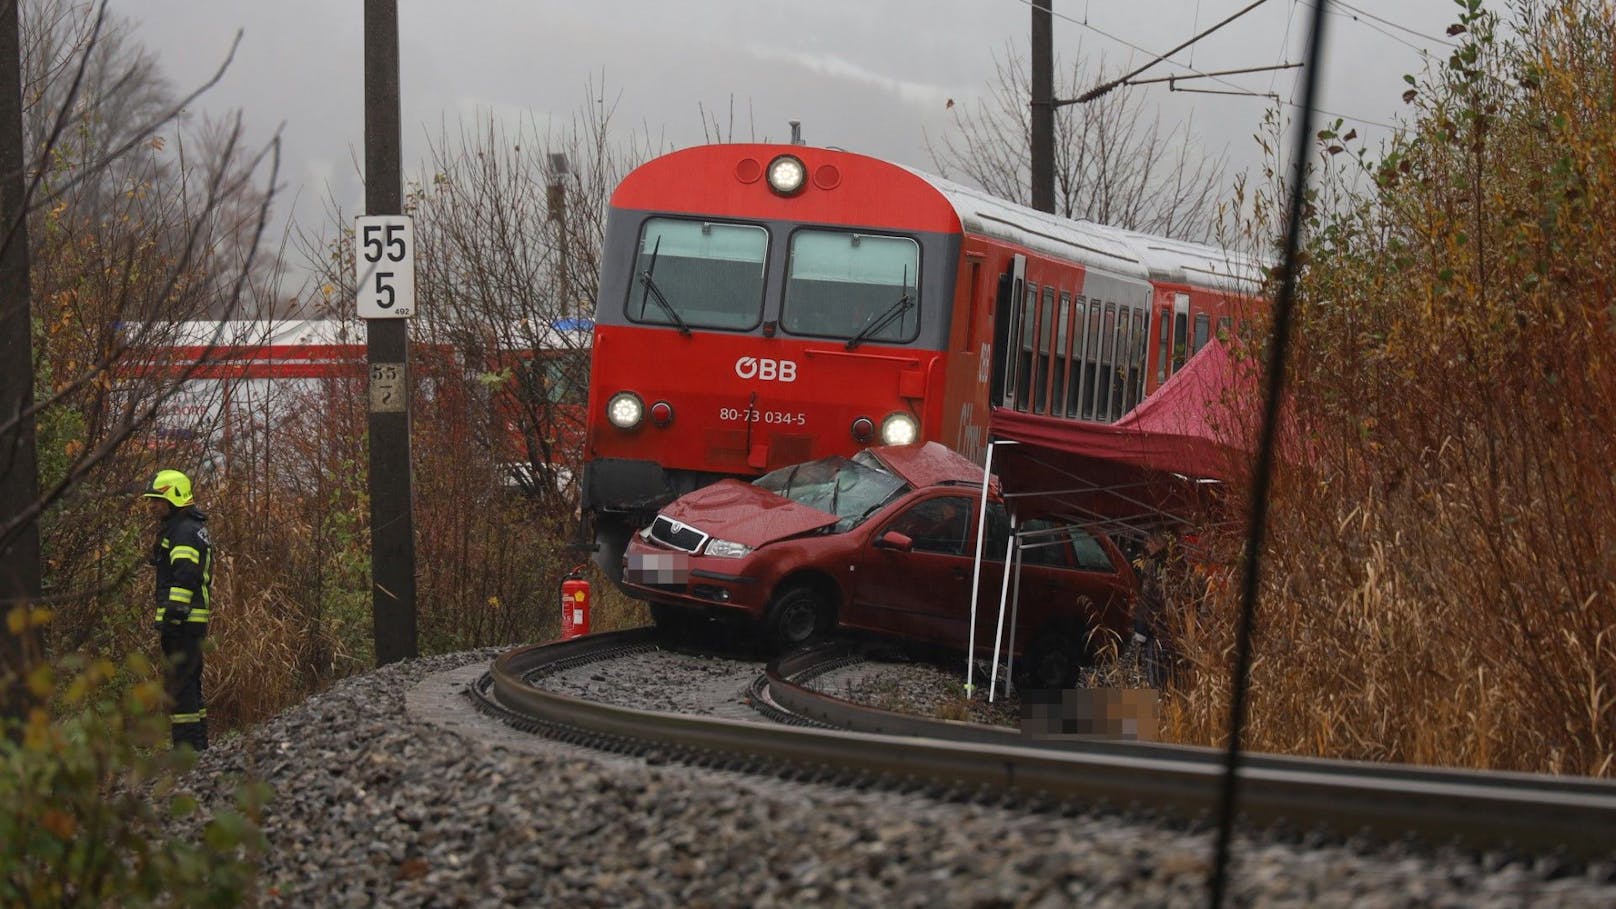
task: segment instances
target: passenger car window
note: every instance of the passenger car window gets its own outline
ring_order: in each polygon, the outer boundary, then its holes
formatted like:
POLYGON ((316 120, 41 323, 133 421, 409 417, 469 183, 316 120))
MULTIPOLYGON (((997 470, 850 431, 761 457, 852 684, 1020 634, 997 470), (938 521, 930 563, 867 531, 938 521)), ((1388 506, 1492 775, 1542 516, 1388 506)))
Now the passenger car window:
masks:
POLYGON ((1022 526, 1022 565, 1036 565, 1069 569, 1072 565, 1070 537, 1059 531, 1063 523, 1045 519, 1029 519, 1022 526))
POLYGON ((1113 570, 1113 565, 1107 552, 1095 537, 1081 527, 1071 526, 1069 531, 1077 561, 1077 567, 1081 570, 1109 572, 1113 570))
POLYGON ((971 511, 971 500, 963 497, 943 497, 923 501, 909 508, 899 515, 884 529, 888 532, 896 531, 910 537, 915 551, 932 552, 955 555, 966 554, 965 539, 971 511))

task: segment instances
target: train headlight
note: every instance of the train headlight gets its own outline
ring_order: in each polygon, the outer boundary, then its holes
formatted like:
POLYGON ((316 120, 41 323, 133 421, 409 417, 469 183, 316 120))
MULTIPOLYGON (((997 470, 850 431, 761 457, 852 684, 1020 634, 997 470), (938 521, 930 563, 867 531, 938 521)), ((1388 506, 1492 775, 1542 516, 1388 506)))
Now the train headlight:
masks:
POLYGON ((705 551, 706 556, 722 558, 742 558, 750 554, 753 550, 749 546, 736 542, 719 539, 712 539, 707 544, 705 551))
POLYGON ((769 163, 767 170, 767 177, 770 187, 776 192, 782 195, 794 195, 803 188, 806 176, 806 170, 802 161, 795 156, 787 154, 778 156, 769 163))
POLYGON ((906 445, 915 442, 918 437, 918 422, 911 414, 900 412, 894 412, 885 418, 881 427, 881 437, 883 444, 892 445, 906 445))
POLYGON ((644 415, 644 407, 642 399, 632 392, 624 391, 618 393, 611 398, 607 406, 607 418, 613 425, 621 429, 631 429, 639 425, 644 415))

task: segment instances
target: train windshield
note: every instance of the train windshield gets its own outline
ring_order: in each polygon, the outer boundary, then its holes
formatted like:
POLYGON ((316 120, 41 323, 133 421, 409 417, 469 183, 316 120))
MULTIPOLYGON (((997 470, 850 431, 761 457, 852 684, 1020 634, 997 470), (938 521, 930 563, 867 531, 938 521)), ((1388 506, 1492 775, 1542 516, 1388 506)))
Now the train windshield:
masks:
POLYGON ((905 342, 916 337, 919 320, 918 291, 919 245, 909 238, 824 230, 799 230, 791 237, 790 258, 781 320, 784 330, 796 334, 880 342, 905 342))
POLYGON ((768 240, 767 232, 759 226, 714 222, 648 218, 642 230, 626 314, 632 321, 673 326, 741 330, 753 329, 760 321, 763 301, 764 271, 768 240))
POLYGON ((888 471, 868 452, 860 452, 851 459, 836 456, 777 469, 755 480, 753 484, 798 503, 835 515, 839 518, 834 530, 839 533, 853 528, 893 497, 909 487, 904 480, 888 471))

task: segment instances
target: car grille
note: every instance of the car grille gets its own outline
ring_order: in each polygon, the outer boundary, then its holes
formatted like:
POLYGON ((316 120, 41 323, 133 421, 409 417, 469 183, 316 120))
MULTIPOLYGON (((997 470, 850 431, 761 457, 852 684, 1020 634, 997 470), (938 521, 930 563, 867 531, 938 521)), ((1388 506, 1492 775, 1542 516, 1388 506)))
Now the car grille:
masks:
POLYGON ((708 535, 694 528, 658 514, 651 526, 651 536, 654 540, 676 549, 691 553, 697 552, 707 541, 708 535))

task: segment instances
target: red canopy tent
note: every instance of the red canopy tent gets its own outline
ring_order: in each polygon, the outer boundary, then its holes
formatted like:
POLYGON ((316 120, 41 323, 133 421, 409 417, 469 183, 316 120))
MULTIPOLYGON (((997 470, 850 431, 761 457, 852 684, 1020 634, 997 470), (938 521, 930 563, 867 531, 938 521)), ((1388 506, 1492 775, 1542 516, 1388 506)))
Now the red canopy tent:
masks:
POLYGON ((1033 503, 1039 511, 1062 513, 1087 521, 1132 528, 1166 523, 1203 505, 1210 488, 1237 476, 1249 461, 1250 435, 1236 417, 1252 399, 1254 375, 1251 361, 1237 361, 1224 343, 1210 343, 1195 354, 1159 390, 1116 423, 1104 424, 995 407, 990 415, 990 433, 996 444, 995 466, 1008 500, 1033 503))

